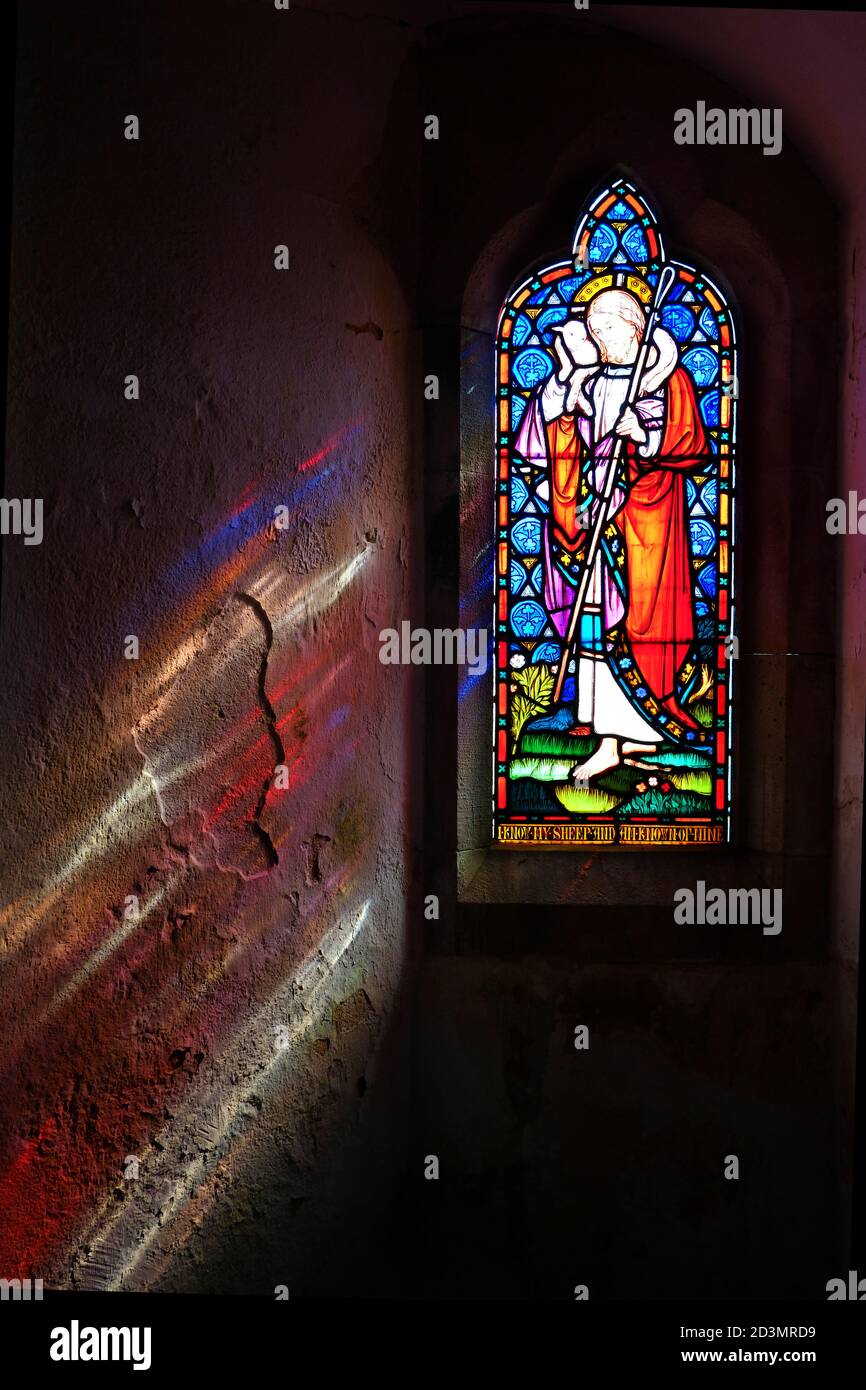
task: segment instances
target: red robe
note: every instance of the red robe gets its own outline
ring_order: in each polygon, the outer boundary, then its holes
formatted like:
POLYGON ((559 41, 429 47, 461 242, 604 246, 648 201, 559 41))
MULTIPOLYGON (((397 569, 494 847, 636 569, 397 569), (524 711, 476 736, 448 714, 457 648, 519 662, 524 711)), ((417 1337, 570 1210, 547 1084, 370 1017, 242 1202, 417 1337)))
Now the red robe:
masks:
MULTIPOLYGON (((628 489, 625 504, 614 520, 626 544, 628 593, 625 628, 638 670, 661 705, 691 728, 697 727, 694 720, 677 704, 674 683, 694 637, 690 551, 684 473, 707 464, 708 445, 689 374, 679 366, 667 381, 663 435, 655 459, 642 460, 633 441, 626 441, 628 489)), ((581 467, 587 453, 572 416, 563 416, 547 425, 552 470, 551 515, 555 537, 579 558, 586 538, 576 525, 581 467)))

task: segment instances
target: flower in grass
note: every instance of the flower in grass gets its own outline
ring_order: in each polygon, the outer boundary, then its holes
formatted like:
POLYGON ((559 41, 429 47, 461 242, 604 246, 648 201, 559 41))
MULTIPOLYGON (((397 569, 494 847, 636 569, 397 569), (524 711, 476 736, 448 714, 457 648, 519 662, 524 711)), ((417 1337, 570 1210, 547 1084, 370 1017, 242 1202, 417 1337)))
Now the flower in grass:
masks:
POLYGON ((668 793, 672 790, 670 781, 664 781, 661 786, 662 793, 668 793))
POLYGON ((658 784, 658 778, 654 776, 650 776, 648 779, 649 787, 656 787, 658 784))
POLYGON ((647 786, 646 782, 639 782, 636 787, 636 791, 641 794, 647 791, 647 786))
POLYGON ((521 669, 526 663, 526 659, 524 655, 520 653, 515 653, 510 659, 510 666, 515 669, 521 669))

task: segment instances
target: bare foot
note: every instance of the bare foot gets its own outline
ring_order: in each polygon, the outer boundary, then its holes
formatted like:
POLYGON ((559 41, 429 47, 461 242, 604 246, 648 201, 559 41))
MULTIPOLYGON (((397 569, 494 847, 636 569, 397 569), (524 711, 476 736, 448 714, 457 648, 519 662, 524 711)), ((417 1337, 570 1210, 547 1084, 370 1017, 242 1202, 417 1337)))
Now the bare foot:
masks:
POLYGON ((601 741, 599 747, 586 762, 574 768, 571 773, 571 780, 578 786, 587 784, 593 778, 599 776, 617 766, 621 762, 617 739, 613 736, 605 736, 601 741))

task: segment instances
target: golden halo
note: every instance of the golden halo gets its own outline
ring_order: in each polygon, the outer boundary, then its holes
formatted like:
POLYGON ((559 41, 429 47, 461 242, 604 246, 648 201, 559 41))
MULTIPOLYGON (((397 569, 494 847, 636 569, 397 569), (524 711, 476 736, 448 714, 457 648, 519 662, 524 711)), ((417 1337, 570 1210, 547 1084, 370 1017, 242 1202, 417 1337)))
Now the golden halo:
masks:
POLYGON ((621 284, 617 285, 615 272, 611 271, 597 276, 585 283, 574 297, 573 304, 586 304, 600 292, 614 288, 621 288, 632 293, 645 305, 651 302, 653 293, 652 288, 639 276, 632 274, 622 274, 621 284))

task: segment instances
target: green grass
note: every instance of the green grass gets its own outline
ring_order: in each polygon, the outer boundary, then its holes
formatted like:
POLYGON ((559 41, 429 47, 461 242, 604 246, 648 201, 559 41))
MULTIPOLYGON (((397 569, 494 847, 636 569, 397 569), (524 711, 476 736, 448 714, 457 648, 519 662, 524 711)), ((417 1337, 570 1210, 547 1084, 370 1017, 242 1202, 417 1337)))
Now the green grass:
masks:
POLYGON ((676 816, 706 814, 710 805, 709 800, 692 792, 684 791, 673 791, 666 794, 655 788, 650 788, 646 792, 637 794, 628 801, 621 804, 618 809, 622 815, 651 815, 668 814, 676 816))
POLYGON ((701 725, 706 728, 712 724, 713 714, 713 708, 708 702, 702 701, 697 701, 691 708, 691 712, 695 720, 701 725))
POLYGON ((710 754, 691 749, 662 744, 655 753, 649 753, 637 755, 642 762, 662 765, 674 768, 685 768, 708 769, 710 765, 710 754))
POLYGON ((555 795, 567 812, 574 814, 599 814, 610 810, 617 805, 619 797, 600 788, 594 787, 577 787, 570 784, 555 788, 555 795))
MULTIPOLYGON (((538 796, 552 799, 572 815, 603 814, 614 809, 621 815, 690 815, 707 813, 712 789, 711 755, 707 753, 670 744, 660 744, 655 752, 637 755, 642 763, 653 765, 661 778, 663 769, 669 768, 670 792, 664 793, 658 788, 649 788, 643 793, 635 793, 636 784, 647 781, 647 769, 620 765, 597 779, 589 786, 575 786, 571 780, 572 771, 588 758, 600 742, 594 735, 573 736, 559 731, 532 730, 523 733, 520 742, 520 755, 511 761, 508 775, 521 787, 521 801, 526 799, 526 809, 535 809, 536 795, 530 788, 538 786, 538 796)), ((538 809, 544 809, 544 802, 539 802, 538 809)))
POLYGON ((519 814, 531 814, 539 812, 543 814, 557 814, 561 809, 553 793, 557 784, 538 781, 528 778, 523 778, 512 783, 510 799, 514 810, 519 814))
POLYGON ((520 753, 553 756, 573 756, 575 761, 589 755, 598 745, 598 739, 594 736, 574 736, 553 731, 534 731, 530 730, 523 733, 520 743, 520 753))
MULTIPOLYGON (((523 732, 520 740, 519 753, 523 756, 570 757, 576 762, 584 760, 597 748, 599 741, 595 735, 581 735, 575 736, 555 731, 530 731, 523 732)), ((675 768, 687 768, 708 769, 711 764, 711 754, 690 748, 661 743, 655 752, 636 755, 643 762, 664 765, 675 768)))
POLYGON ((600 777, 594 780, 593 784, 620 797, 629 793, 636 782, 646 775, 639 770, 620 765, 607 772, 600 777))
MULTIPOLYGON (((560 782, 568 781, 572 772, 584 758, 573 758, 569 759, 527 756, 513 759, 509 767, 509 777, 514 780, 526 778, 547 782, 553 781, 560 782)), ((646 775, 635 769, 620 766, 611 770, 593 782, 593 787, 612 795, 618 800, 623 796, 630 794, 635 782, 646 775)))
POLYGON ((712 792, 712 774, 707 770, 690 771, 671 772, 669 779, 674 786, 681 792, 693 792, 702 796, 710 796, 712 792))
POLYGON ((542 757, 519 757, 512 760, 509 766, 509 775, 510 779, 530 778, 540 781, 565 781, 575 765, 575 760, 564 760, 542 757))

